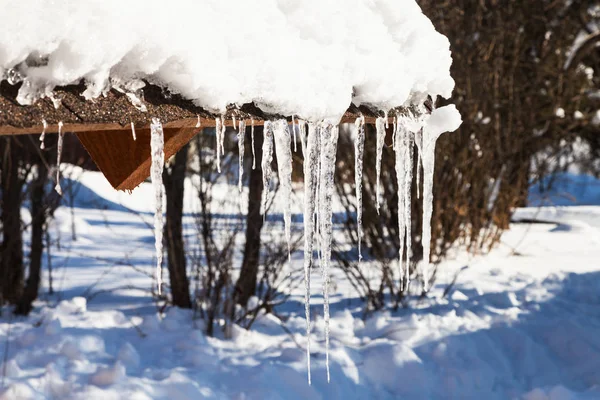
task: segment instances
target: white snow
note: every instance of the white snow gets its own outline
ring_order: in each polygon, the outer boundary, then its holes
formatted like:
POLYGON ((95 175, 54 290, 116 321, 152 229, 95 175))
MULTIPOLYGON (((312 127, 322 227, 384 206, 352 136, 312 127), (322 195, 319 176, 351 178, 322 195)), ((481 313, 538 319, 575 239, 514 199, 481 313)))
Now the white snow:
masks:
MULTIPOLYGON (((439 267, 438 278, 425 299, 397 311, 380 311, 362 320, 363 305, 340 269, 331 269, 330 363, 331 383, 327 384, 323 313, 313 313, 311 322, 312 386, 306 384, 306 325, 303 286, 293 290, 291 300, 276 310, 282 319, 261 313, 251 331, 240 331, 233 339, 209 338, 202 334, 202 320, 193 319, 193 312, 169 309, 160 316, 149 295, 148 275, 153 273, 151 262, 155 250, 146 224, 152 224, 152 205, 139 200, 151 197, 153 186, 145 182, 130 195, 114 191, 99 172, 83 172, 74 209, 78 238, 71 240, 71 211, 60 207, 50 229, 53 239, 61 236, 61 248, 51 247, 54 274, 62 277, 58 294, 49 296, 45 287, 31 317, 14 319, 7 311, 0 316, 0 348, 9 350, 0 365, 8 371, 0 386, 1 400, 56 399, 248 399, 261 398, 284 399, 326 398, 431 399, 599 399, 600 344, 598 307, 600 303, 600 209, 597 205, 517 209, 515 220, 536 219, 549 222, 541 224, 516 223, 502 237, 502 244, 488 256, 471 255, 459 247, 439 267), (442 298, 443 291, 463 266, 467 266, 446 298, 442 298)), ((194 190, 185 199, 187 237, 194 237, 194 190)), ((215 195, 224 199, 238 187, 235 181, 229 189, 218 183, 215 195)), ((313 303, 320 305, 320 277, 315 276, 313 303)), ((303 275, 301 259, 293 260, 291 272, 303 275)), ((225 210, 233 215, 239 203, 233 197, 225 210)), ((344 240, 334 229, 334 241, 344 240)), ((283 223, 273 234, 283 234, 283 223)), ((340 204, 333 202, 335 212, 341 211, 340 204)), ((588 182, 594 189, 600 181, 588 182)), ((71 167, 63 166, 64 177, 71 167)), ((600 204, 596 189, 595 204, 600 204)))
POLYGON ((126 93, 143 110, 143 79, 160 85, 213 112, 222 113, 229 104, 257 103, 264 111, 296 116, 313 121, 328 120, 336 124, 353 101, 356 105, 367 104, 385 110, 423 99, 428 95, 450 97, 454 84, 449 71, 452 62, 447 38, 438 33, 414 0, 347 0, 342 8, 337 0, 295 2, 287 0, 249 2, 238 0, 174 0, 166 4, 150 4, 141 0, 92 2, 24 0, 3 8, 0 18, 0 74, 13 82, 24 81, 18 98, 22 104, 29 104, 41 96, 51 96, 54 87, 84 81, 86 98, 98 97, 112 86, 126 93), (281 60, 294 60, 283 67, 281 60), (384 54, 386 62, 376 62, 384 54), (202 51, 194 51, 200 42, 202 51))
POLYGON ((150 175, 154 193, 154 229, 156 256, 156 276, 158 293, 160 296, 162 289, 162 270, 163 248, 163 229, 164 225, 163 210, 163 199, 164 189, 162 175, 164 167, 164 135, 162 125, 158 119, 154 118, 151 125, 151 162, 150 175))

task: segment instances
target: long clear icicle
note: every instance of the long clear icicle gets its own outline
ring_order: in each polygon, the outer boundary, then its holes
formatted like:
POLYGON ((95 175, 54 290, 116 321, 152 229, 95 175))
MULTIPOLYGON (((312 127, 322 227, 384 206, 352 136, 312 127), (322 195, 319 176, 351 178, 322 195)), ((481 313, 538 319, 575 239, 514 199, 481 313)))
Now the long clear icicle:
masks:
POLYGON ((417 152, 418 154, 416 168, 417 168, 416 175, 417 198, 418 200, 420 197, 421 175, 422 157, 421 159, 422 149, 422 142, 423 138, 422 129, 420 129, 415 132, 415 143, 417 147, 417 152))
POLYGON ((310 318, 310 274, 313 261, 314 237, 316 228, 314 215, 316 210, 317 182, 319 178, 318 174, 319 156, 319 135, 315 124, 309 124, 306 149, 304 152, 305 156, 303 170, 304 168, 304 268, 305 290, 305 314, 306 318, 307 354, 308 383, 311 384, 310 333, 311 329, 310 318))
MULTIPOLYGON (((405 275, 404 279, 405 289, 406 291, 410 282, 410 261, 412 254, 412 192, 413 170, 414 144, 414 134, 406 129, 404 136, 404 171, 405 175, 404 182, 404 207, 403 214, 404 224, 406 231, 406 262, 404 270, 405 275)), ((398 213, 400 214, 400 209, 398 213)))
POLYGON ((242 118, 239 122, 238 141, 239 163, 239 178, 238 185, 239 191, 241 194, 243 187, 243 183, 244 161, 245 141, 245 137, 246 123, 242 118))
POLYGON ((222 120, 218 117, 216 118, 215 119, 215 125, 216 147, 216 162, 217 170, 220 174, 221 170, 221 146, 222 120))
POLYGON ((355 148, 355 182, 356 198, 357 220, 358 249, 359 261, 362 260, 362 249, 361 251, 363 234, 362 223, 362 200, 363 198, 362 191, 363 166, 365 135, 365 123, 364 116, 356 119, 355 125, 357 130, 356 136, 354 144, 355 148))
POLYGON ((150 171, 152 185, 154 190, 155 200, 154 230, 155 238, 155 245, 157 262, 156 269, 156 275, 158 290, 158 294, 162 295, 162 270, 163 248, 163 229, 164 225, 163 212, 163 195, 164 189, 162 175, 164 164, 164 135, 162 125, 159 119, 153 117, 151 125, 151 167, 150 171))
MULTIPOLYGON (((399 254, 400 276, 400 282, 404 279, 405 274, 403 266, 403 257, 405 246, 405 242, 412 240, 406 237, 406 221, 403 216, 405 208, 405 203, 406 199, 405 194, 405 184, 406 174, 405 170, 406 166, 405 164, 406 152, 405 142, 406 130, 402 124, 396 129, 395 148, 395 167, 397 179, 398 191, 398 217, 399 239, 399 254)), ((406 287, 409 284, 405 282, 406 287)))
POLYGON ((376 133, 377 137, 376 152, 376 208, 379 215, 381 197, 380 190, 380 183, 381 167, 383 152, 383 148, 385 143, 386 129, 385 127, 388 120, 380 117, 376 119, 376 133))
POLYGON ((45 148, 45 138, 47 127, 48 125, 46 120, 44 118, 42 121, 43 126, 43 130, 41 134, 39 139, 40 143, 40 149, 44 150, 45 148))
POLYGON ((323 286, 324 310, 326 349, 326 361, 327 375, 328 383, 330 380, 329 357, 330 328, 329 326, 330 322, 329 301, 330 267, 333 226, 332 217, 332 201, 334 190, 334 181, 335 165, 339 128, 330 124, 323 124, 321 131, 320 162, 321 167, 319 181, 319 217, 321 241, 323 286))
POLYGON ((290 258, 291 232, 291 207, 292 185, 292 158, 291 137, 286 120, 279 120, 274 123, 274 128, 273 132, 275 141, 275 149, 277 157, 277 162, 279 179, 284 200, 284 213, 285 235, 288 246, 288 261, 290 258))
POLYGON ((255 127, 254 123, 254 119, 251 119, 251 141, 253 160, 252 169, 254 170, 256 167, 256 162, 255 145, 254 127, 255 127))
POLYGON ((57 160, 56 183, 55 190, 59 195, 63 195, 62 189, 60 183, 60 167, 62 155, 63 145, 64 140, 63 123, 62 121, 59 121, 58 126, 58 132, 57 155, 57 160))
POLYGON ((266 208, 270 199, 270 188, 272 176, 272 168, 271 166, 273 158, 273 123, 270 121, 264 121, 264 129, 262 149, 262 158, 261 162, 264 191, 265 195, 264 196, 263 205, 264 215, 266 215, 266 208))
POLYGON ((292 124, 293 138, 294 148, 294 152, 297 152, 297 147, 296 128, 296 124, 294 115, 292 113, 292 124))

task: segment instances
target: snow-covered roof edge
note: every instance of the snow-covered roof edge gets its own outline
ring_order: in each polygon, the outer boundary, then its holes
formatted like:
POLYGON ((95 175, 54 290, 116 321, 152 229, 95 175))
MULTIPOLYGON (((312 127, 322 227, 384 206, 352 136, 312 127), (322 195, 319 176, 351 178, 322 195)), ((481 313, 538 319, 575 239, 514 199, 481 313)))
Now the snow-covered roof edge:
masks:
POLYGON ((0 18, 0 76, 12 83, 22 83, 15 98, 20 105, 32 105, 41 97, 56 97, 56 88, 83 83, 82 97, 89 100, 98 99, 114 90, 125 93, 134 103, 144 80, 163 88, 214 114, 220 114, 231 104, 254 104, 268 114, 295 115, 307 120, 338 122, 351 104, 383 110, 419 103, 429 96, 450 97, 454 86, 450 73, 451 58, 448 39, 438 33, 414 0, 347 0, 342 8, 338 1, 302 1, 247 2, 236 0, 209 0, 201 2, 174 0, 166 7, 149 7, 140 0, 121 2, 46 2, 24 0, 7 9, 0 18))

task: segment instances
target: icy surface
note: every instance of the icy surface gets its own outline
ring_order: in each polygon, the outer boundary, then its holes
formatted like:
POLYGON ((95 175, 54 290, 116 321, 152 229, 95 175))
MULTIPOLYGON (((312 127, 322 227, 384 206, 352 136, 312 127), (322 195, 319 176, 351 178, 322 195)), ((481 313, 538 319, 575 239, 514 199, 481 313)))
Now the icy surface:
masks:
POLYGON ((448 40, 436 30, 414 0, 347 0, 342 8, 336 0, 294 2, 286 0, 250 2, 238 0, 176 0, 152 8, 142 0, 93 2, 83 1, 50 2, 35 0, 24 0, 3 8, 0 18, 0 76, 10 77, 12 82, 25 81, 18 98, 24 103, 30 103, 42 95, 51 96, 54 86, 85 81, 85 98, 98 97, 110 87, 116 87, 142 102, 143 79, 156 83, 214 112, 224 112, 226 105, 254 102, 263 109, 314 121, 326 119, 336 123, 352 102, 357 105, 366 103, 382 110, 405 104, 411 96, 440 95, 449 97, 454 86, 450 73, 451 58, 448 40), (192 51, 199 38, 204 38, 201 51, 192 51), (384 54, 386 62, 373 62, 384 54), (283 67, 280 60, 294 60, 283 67), (248 21, 270 21, 265 24, 248 21))
POLYGON ((292 185, 292 160, 291 137, 287 122, 286 120, 279 120, 273 123, 273 132, 275 144, 275 149, 277 158, 278 174, 279 179, 283 196, 285 235, 288 247, 288 258, 290 258, 291 226, 291 199, 293 190, 292 185))
POLYGON ((423 278, 425 291, 429 290, 429 269, 431 246, 431 221, 433 210, 433 181, 435 162, 435 148, 437 139, 445 132, 452 132, 459 128, 462 121, 460 114, 454 105, 450 105, 434 110, 425 123, 423 128, 422 149, 423 181, 423 236, 422 240, 423 250, 423 278))
POLYGON ((357 132, 354 144, 355 150, 355 180, 356 200, 357 222, 358 248, 359 262, 362 258, 362 249, 361 251, 363 234, 362 223, 362 200, 363 196, 362 191, 363 165, 364 152, 365 134, 365 123, 364 116, 356 120, 355 125, 357 132))
POLYGON ((158 119, 154 118, 151 125, 151 168, 150 172, 151 180, 154 192, 154 202, 155 206, 154 213, 154 229, 156 257, 156 274, 158 293, 161 294, 162 290, 162 271, 163 249, 163 229, 164 225, 163 212, 163 199, 164 189, 162 176, 164 165, 164 135, 162 125, 158 119))

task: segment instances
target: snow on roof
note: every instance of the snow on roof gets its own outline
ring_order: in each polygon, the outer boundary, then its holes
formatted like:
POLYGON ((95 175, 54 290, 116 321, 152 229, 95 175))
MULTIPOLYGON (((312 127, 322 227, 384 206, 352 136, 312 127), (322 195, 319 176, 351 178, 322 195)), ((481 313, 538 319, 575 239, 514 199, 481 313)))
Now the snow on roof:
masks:
POLYGON ((56 87, 86 82, 82 95, 89 99, 98 97, 112 88, 134 93, 147 81, 165 88, 212 112, 221 112, 230 104, 242 105, 253 102, 266 112, 287 115, 295 114, 307 120, 338 122, 351 103, 383 110, 420 102, 428 95, 449 97, 455 84, 449 72, 452 61, 447 38, 438 33, 414 0, 255 0, 172 0, 168 2, 72 0, 53 2, 42 0, 22 0, 3 8, 0 18, 0 76, 10 82, 23 82, 17 98, 20 104, 29 105, 42 96, 50 96, 56 87))

